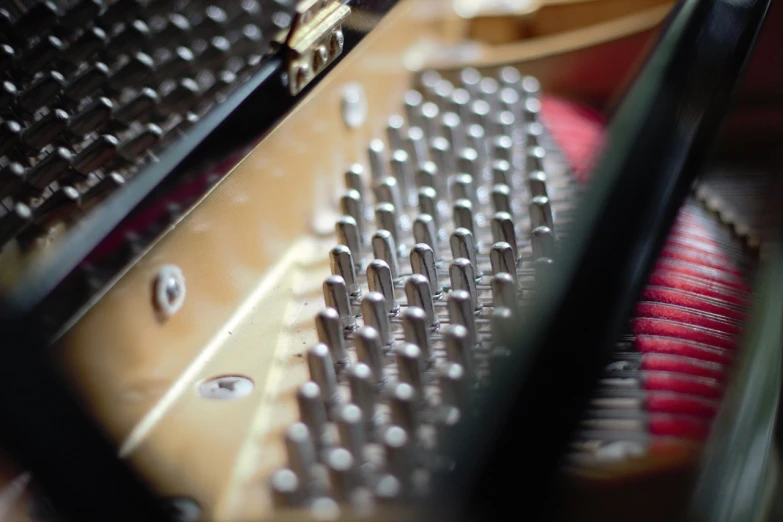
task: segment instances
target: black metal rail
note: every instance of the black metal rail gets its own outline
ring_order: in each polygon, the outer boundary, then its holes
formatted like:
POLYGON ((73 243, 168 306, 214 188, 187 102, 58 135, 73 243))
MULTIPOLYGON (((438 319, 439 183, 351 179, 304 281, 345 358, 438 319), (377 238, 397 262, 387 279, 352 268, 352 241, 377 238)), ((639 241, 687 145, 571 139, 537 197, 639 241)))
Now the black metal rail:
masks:
POLYGON ((551 277, 544 279, 538 302, 521 327, 511 358, 503 364, 477 420, 466 424, 456 441, 456 466, 439 494, 440 508, 452 505, 454 519, 463 514, 473 520, 504 520, 511 513, 523 513, 526 520, 540 520, 553 504, 552 487, 562 452, 578 424, 613 342, 618 338, 675 216, 710 149, 764 19, 770 0, 683 0, 677 5, 646 63, 615 114, 607 133, 607 148, 574 221, 576 225, 551 277))

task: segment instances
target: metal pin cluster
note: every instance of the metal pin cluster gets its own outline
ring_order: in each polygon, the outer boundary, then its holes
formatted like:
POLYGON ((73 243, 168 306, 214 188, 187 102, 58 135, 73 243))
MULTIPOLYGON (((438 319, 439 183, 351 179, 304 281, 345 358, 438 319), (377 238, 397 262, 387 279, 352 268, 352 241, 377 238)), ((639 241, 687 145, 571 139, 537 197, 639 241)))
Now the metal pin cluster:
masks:
POLYGON ((10 2, 0 7, 0 248, 15 237, 23 243, 47 231, 54 223, 74 221, 150 162, 252 72, 257 69, 277 28, 273 10, 262 9, 258 0, 212 5, 207 2, 163 0, 79 0, 72 2, 10 2))
POLYGON ((274 475, 271 485, 279 506, 310 505, 327 496, 356 509, 369 497, 376 504, 425 496, 433 473, 449 468, 446 446, 450 430, 471 414, 471 405, 491 377, 492 362, 514 348, 510 341, 519 324, 526 299, 535 291, 535 266, 557 259, 557 236, 570 183, 562 158, 541 127, 538 81, 505 67, 492 77, 466 68, 453 83, 430 71, 421 76, 419 85, 405 94, 400 114, 391 115, 384 139, 374 139, 367 145, 367 158, 348 167, 335 231, 339 244, 328 253, 332 274, 323 284, 325 307, 315 320, 319 343, 307 352, 311 380, 298 390, 302 431, 309 430, 307 440, 295 447, 288 443, 288 467, 274 475))

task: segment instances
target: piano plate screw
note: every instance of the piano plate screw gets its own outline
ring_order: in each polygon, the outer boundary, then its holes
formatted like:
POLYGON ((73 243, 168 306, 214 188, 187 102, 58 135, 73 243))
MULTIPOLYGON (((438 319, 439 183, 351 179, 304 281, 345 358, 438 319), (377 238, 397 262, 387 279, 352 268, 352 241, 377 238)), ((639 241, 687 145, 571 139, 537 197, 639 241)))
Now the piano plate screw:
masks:
POLYGON ((166 505, 172 516, 172 520, 179 522, 196 522, 201 517, 201 509, 199 505, 195 500, 185 497, 175 497, 167 500, 166 505))
POLYGON ((174 265, 165 265, 159 269, 154 282, 154 303, 156 308, 165 319, 173 315, 181 308, 184 303, 186 293, 185 278, 180 268, 174 265))
POLYGON ((254 388, 254 384, 252 380, 246 377, 239 375, 225 375, 205 380, 198 385, 197 392, 200 397, 208 399, 227 400, 242 398, 250 394, 254 388))

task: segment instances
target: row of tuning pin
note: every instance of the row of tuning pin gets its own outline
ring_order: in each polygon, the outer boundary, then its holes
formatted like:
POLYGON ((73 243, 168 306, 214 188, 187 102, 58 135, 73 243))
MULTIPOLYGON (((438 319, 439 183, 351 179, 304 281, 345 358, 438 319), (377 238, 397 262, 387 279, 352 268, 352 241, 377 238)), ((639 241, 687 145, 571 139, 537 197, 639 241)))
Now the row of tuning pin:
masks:
MULTIPOLYGON (((258 52, 262 34, 259 27, 246 23, 231 40, 219 35, 205 42, 197 54, 185 46, 174 47, 164 59, 154 60, 143 52, 136 52, 153 36, 159 49, 160 39, 167 35, 169 44, 207 34, 193 26, 181 13, 169 13, 166 17, 153 20, 154 35, 141 19, 126 23, 109 39, 97 26, 60 40, 55 34, 42 37, 23 53, 16 66, 6 68, 11 77, 0 84, 0 106, 5 113, 0 124, 0 161, 0 201, 6 200, 9 209, 0 223, 0 246, 14 237, 25 240, 44 232, 55 222, 73 219, 118 187, 165 137, 176 136, 198 120, 199 116, 190 110, 201 100, 201 105, 212 103, 235 84, 243 66, 227 59, 233 54, 258 52), (134 92, 126 89, 155 80, 156 85, 167 78, 223 67, 204 83, 203 73, 197 80, 189 78, 162 84, 158 91, 145 86, 134 92), (55 65, 75 73, 69 82, 58 71, 34 72, 55 65), (94 56, 114 60, 112 68, 101 62, 78 65, 94 56)), ((208 18, 231 29, 240 21, 260 14, 257 2, 247 1, 229 17, 220 8, 207 6, 198 27, 208 18)), ((0 50, 3 56, 13 58, 12 37, 0 50)))
POLYGON ((566 179, 547 179, 537 80, 505 67, 496 78, 485 78, 473 69, 462 71, 460 88, 432 73, 424 74, 421 89, 405 93, 406 118, 392 115, 387 128, 388 158, 384 141, 374 139, 368 146, 369 177, 358 163, 345 172, 346 192, 339 201, 344 215, 335 224, 339 244, 329 252, 332 275, 323 284, 326 307, 315 317, 319 343, 306 353, 311 380, 300 387, 297 394, 301 420, 285 434, 289 466, 274 473, 270 482, 276 503, 287 506, 309 503, 315 509, 341 501, 360 511, 369 504, 425 497, 431 474, 449 466, 445 447, 451 428, 471 413, 471 404, 491 374, 491 362, 508 354, 527 291, 534 286, 535 271, 549 267, 556 254, 553 204, 548 197, 551 188, 567 190, 566 179), (375 206, 368 204, 368 194, 373 193, 375 206), (374 215, 377 231, 369 230, 374 215))

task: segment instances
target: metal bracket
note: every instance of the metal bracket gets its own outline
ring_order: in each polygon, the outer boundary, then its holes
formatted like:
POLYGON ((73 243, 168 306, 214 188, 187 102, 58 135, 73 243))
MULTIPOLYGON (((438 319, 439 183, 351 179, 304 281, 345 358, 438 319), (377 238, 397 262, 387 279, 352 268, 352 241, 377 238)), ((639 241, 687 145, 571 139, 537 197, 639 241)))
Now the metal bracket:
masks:
POLYGON ((351 12, 351 8, 337 0, 304 0, 297 5, 291 28, 283 44, 287 51, 287 81, 290 94, 296 95, 341 54, 344 46, 344 37, 342 31, 342 25, 351 12))

